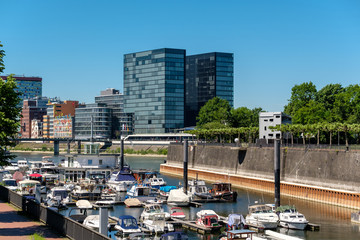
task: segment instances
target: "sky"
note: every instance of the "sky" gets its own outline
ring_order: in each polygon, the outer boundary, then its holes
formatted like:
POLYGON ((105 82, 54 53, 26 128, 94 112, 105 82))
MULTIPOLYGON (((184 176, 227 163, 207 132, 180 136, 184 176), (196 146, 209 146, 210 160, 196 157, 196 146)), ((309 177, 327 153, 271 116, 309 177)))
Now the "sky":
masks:
POLYGON ((63 100, 78 100, 85 103, 92 103, 102 90, 113 88, 123 91, 123 54, 167 47, 172 48, 186 49, 188 55, 218 51, 234 53, 234 107, 262 108, 267 111, 282 111, 291 95, 291 89, 294 85, 311 81, 316 85, 318 90, 330 83, 339 83, 345 86, 359 83, 360 77, 360 0, 318 0, 314 1, 294 0, 236 0, 220 1, 204 0, 190 1, 186 0, 178 1, 161 0, 145 1, 133 0, 129 1, 111 0, 32 0, 0 0, 0 40, 6 53, 4 74, 13 74, 29 76, 39 76, 43 78, 43 96, 52 97, 59 97, 63 100))

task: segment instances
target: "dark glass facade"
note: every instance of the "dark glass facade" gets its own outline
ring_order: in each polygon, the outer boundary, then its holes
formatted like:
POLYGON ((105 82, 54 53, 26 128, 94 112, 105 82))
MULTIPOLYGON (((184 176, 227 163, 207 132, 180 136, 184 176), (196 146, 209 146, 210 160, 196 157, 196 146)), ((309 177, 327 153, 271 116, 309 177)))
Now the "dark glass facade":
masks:
POLYGON ((232 107, 233 105, 233 81, 234 83, 233 74, 233 53, 224 53, 214 52, 210 53, 187 56, 186 61, 185 108, 185 126, 196 126, 196 117, 197 117, 201 107, 204 106, 207 101, 217 96, 228 101, 232 107))
POLYGON ((184 92, 185 70, 185 50, 164 48, 160 49, 128 54, 124 55, 124 109, 126 113, 134 113, 134 129, 135 133, 162 133, 173 132, 175 129, 184 128, 184 92))

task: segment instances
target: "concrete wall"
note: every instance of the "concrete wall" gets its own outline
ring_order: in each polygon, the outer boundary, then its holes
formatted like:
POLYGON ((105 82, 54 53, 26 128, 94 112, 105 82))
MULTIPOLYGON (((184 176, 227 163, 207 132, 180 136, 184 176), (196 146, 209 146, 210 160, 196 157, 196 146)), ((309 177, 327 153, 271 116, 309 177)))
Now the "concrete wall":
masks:
MULTIPOLYGON (((281 148, 281 181, 285 181, 291 183, 304 184, 318 187, 322 187, 347 191, 360 192, 360 151, 319 150, 309 150, 301 148, 281 148)), ((229 174, 234 174, 246 177, 252 177, 273 180, 274 170, 274 157, 273 148, 266 148, 250 147, 246 149, 224 146, 216 146, 196 145, 189 148, 189 168, 214 171, 229 174)), ((183 147, 180 145, 170 145, 168 149, 167 164, 177 166, 182 166, 183 162, 183 147)))

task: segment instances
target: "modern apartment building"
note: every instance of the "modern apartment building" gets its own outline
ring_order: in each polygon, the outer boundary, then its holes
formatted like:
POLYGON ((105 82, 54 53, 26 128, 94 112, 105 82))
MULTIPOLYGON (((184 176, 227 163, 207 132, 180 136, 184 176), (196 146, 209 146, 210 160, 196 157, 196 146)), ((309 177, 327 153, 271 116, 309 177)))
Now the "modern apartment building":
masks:
POLYGON ((124 55, 124 107, 125 113, 134 113, 134 125, 135 133, 168 133, 184 127, 184 91, 186 50, 163 48, 159 49, 127 54, 124 55))
POLYGON ((188 56, 186 58, 186 72, 185 95, 185 126, 196 126, 196 117, 197 117, 201 107, 205 105, 207 101, 215 97, 218 97, 229 101, 230 105, 233 106, 234 84, 234 79, 233 75, 234 69, 234 59, 232 53, 227 53, 214 52, 188 56))
POLYGON ((280 131, 272 131, 269 127, 273 126, 272 127, 283 124, 291 124, 291 117, 281 112, 260 112, 259 115, 259 139, 265 139, 268 143, 270 139, 272 141, 275 139, 280 139, 283 137, 287 138, 287 134, 286 136, 282 136, 280 131))
POLYGON ((111 138, 118 138, 121 136, 126 136, 133 133, 133 114, 124 112, 124 95, 120 93, 120 91, 113 88, 110 88, 100 92, 102 93, 100 95, 95 97, 95 103, 105 103, 112 111, 112 134, 111 138))
POLYGON ((46 97, 34 97, 36 98, 27 99, 23 101, 22 112, 22 116, 20 120, 20 127, 21 125, 20 132, 21 138, 30 138, 35 137, 33 138, 39 137, 34 131, 34 136, 32 136, 32 132, 33 132, 32 126, 36 127, 34 122, 33 124, 33 120, 37 120, 40 122, 44 121, 43 120, 43 115, 46 115, 46 104, 48 103, 49 99, 46 97))
POLYGON ((94 138, 111 138, 112 134, 112 110, 104 103, 91 103, 93 104, 88 104, 80 106, 75 109, 75 139, 90 139, 92 135, 94 138))
POLYGON ((63 136, 64 139, 70 136, 72 132, 72 128, 65 134, 64 130, 69 127, 69 121, 73 121, 71 117, 75 117, 75 109, 79 106, 79 102, 70 100, 62 101, 57 99, 57 101, 49 102, 47 105, 47 112, 45 117, 44 115, 43 128, 43 134, 44 138, 55 138, 54 127, 58 131, 56 135, 59 137, 63 136), (63 126, 64 121, 67 121, 66 126, 63 126), (55 121, 56 127, 54 124, 55 121), (60 135, 59 130, 61 133, 60 135))
MULTIPOLYGON (((42 78, 40 77, 29 77, 14 75, 13 77, 16 79, 17 83, 17 89, 14 91, 22 93, 20 96, 21 100, 20 104, 19 102, 19 107, 23 107, 23 100, 25 99, 29 99, 42 96, 42 78)), ((8 76, 0 76, 2 79, 6 80, 8 76)))

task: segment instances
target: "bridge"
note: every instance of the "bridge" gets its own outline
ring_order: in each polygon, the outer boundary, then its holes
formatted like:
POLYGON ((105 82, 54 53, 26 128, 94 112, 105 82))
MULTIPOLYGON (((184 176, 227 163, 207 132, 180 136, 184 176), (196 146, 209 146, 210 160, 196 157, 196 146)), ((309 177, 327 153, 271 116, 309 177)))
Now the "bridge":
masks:
POLYGON ((18 142, 26 141, 37 142, 53 142, 54 144, 54 156, 58 156, 59 154, 59 143, 62 142, 67 142, 67 153, 70 153, 70 143, 73 142, 77 142, 77 146, 78 154, 82 153, 81 152, 81 142, 104 142, 106 147, 110 146, 112 145, 112 141, 107 139, 98 139, 84 138, 80 139, 72 138, 14 138, 13 141, 18 142))

